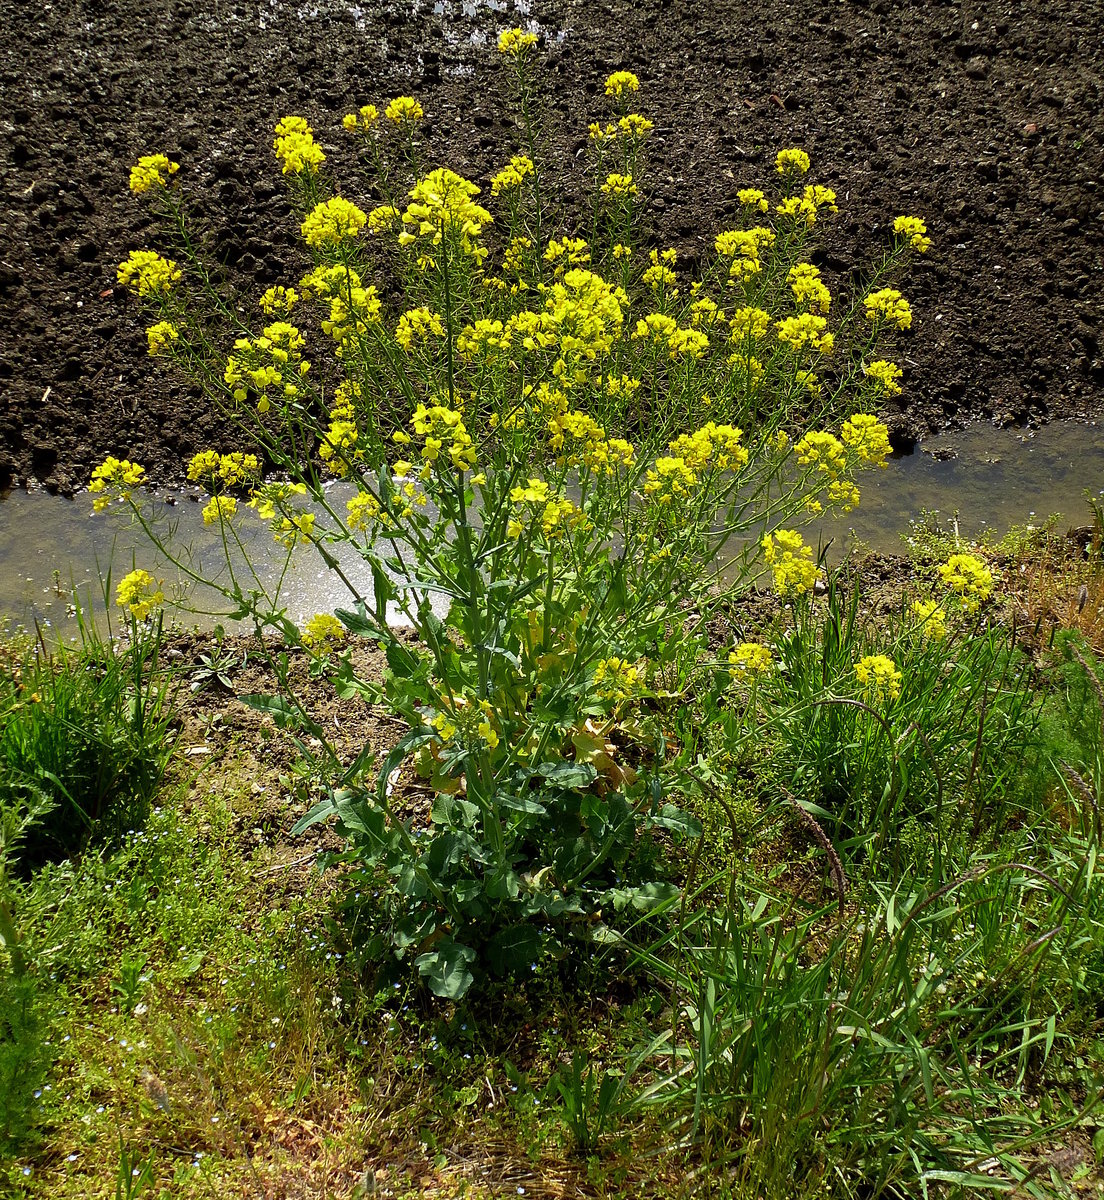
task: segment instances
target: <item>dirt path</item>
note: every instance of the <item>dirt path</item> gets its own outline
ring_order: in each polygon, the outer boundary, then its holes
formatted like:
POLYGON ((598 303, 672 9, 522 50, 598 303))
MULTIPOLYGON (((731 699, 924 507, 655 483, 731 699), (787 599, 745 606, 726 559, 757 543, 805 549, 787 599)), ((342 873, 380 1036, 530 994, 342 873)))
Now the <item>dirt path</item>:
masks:
POLYGON ((1102 413, 1104 355, 1099 342, 1104 291, 1104 62, 1099 39, 1104 17, 1101 0, 1021 0, 971 7, 926 1, 904 8, 878 0, 681 3, 676 0, 401 0, 252 0, 59 0, 51 6, 0 0, 0 329, 0 484, 36 479, 66 491, 81 485, 106 452, 136 456, 162 481, 179 475, 180 459, 214 438, 220 425, 180 383, 151 367, 135 306, 114 286, 114 265, 146 240, 146 207, 126 193, 127 167, 139 153, 161 147, 179 159, 204 198, 216 247, 240 283, 258 288, 297 270, 299 258, 271 151, 271 125, 289 110, 310 117, 343 181, 353 177, 339 118, 349 107, 402 91, 423 99, 431 157, 479 178, 500 167, 507 145, 493 37, 508 24, 537 20, 548 40, 544 64, 561 154, 575 155, 587 121, 600 113, 600 82, 611 68, 636 69, 645 87, 641 104, 656 120, 651 214, 658 239, 691 256, 705 250, 734 207, 737 187, 768 178, 773 152, 784 144, 803 144, 844 203, 824 264, 837 278, 866 261, 886 218, 904 210, 925 215, 937 245, 909 288, 916 316, 897 431, 911 436, 984 414, 1005 422, 1102 413))

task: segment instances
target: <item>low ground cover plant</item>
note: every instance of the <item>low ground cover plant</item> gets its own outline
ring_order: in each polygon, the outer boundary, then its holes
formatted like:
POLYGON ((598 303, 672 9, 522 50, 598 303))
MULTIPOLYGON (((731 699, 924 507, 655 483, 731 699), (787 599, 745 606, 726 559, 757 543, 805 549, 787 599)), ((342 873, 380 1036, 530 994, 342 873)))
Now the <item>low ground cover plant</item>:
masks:
MULTIPOLYGON (((118 274, 149 311, 148 346, 222 404, 235 441, 202 449, 186 465, 226 550, 225 615, 249 623, 276 687, 242 698, 297 744, 302 834, 330 820, 342 840, 341 922, 330 921, 332 1012, 312 1004, 290 1110, 341 1061, 381 1049, 364 1031, 380 1019, 412 1031, 410 1046, 359 1081, 390 1142, 417 1127, 420 1155, 446 1165, 461 1127, 574 1149, 606 1195, 644 1150, 665 1166, 647 1186, 668 1193, 768 1197, 965 1195, 989 1188, 1045 1195, 1088 1164, 1101 1087, 1098 1027, 1104 939, 1098 876, 1100 712, 1049 698, 999 610, 1002 579, 983 551, 955 543, 876 616, 853 576, 831 571, 801 531, 811 515, 860 503, 861 472, 884 466, 891 447, 877 409, 904 378, 888 348, 913 322, 897 277, 930 244, 921 218, 903 215, 853 294, 833 297, 817 265, 816 235, 839 206, 801 148, 785 147, 738 193, 739 215, 693 272, 646 236, 648 117, 636 110, 637 76, 618 70, 605 81, 608 114, 588 129, 589 204, 575 226, 561 228, 538 121, 537 38, 515 29, 499 45, 517 105, 519 144, 486 188, 422 159, 419 101, 403 96, 344 116, 367 166, 356 200, 334 189, 323 148, 301 116, 280 119, 274 145, 311 263, 252 305, 227 292, 194 227, 176 163, 152 153, 133 166, 130 188, 164 217, 162 250, 133 250, 118 274), (244 522, 263 522, 287 557, 312 552, 348 586, 348 604, 296 627, 281 585, 266 588, 249 567, 244 522), (339 750, 292 671, 305 654, 315 679, 386 714, 399 728, 390 754, 339 750), (527 1025, 558 1027, 582 1001, 571 982, 632 995, 616 1024, 572 1029, 519 1069, 496 1040, 521 1004, 527 1025), (445 1114, 423 1097, 398 1116, 386 1104, 401 1079, 421 1070, 453 1102, 445 1114), (378 677, 356 667, 360 639, 379 645, 387 663, 378 677), (514 1098, 481 1123, 463 1112, 504 1089, 514 1098), (751 603, 756 583, 777 602, 751 603)), ((140 464, 110 457, 92 475, 94 507, 124 504, 186 577, 209 583, 153 517, 140 464)), ((116 594, 137 629, 165 604, 162 581, 136 566, 116 594)), ((211 1067, 264 1048, 260 1026, 237 1015, 237 996, 211 1067)), ((1104 697, 1091 651, 1078 643, 1065 668, 1066 696, 1104 697)), ((140 1005, 143 967, 132 957, 116 983, 132 1015, 140 1005)), ((234 1126, 251 1146, 268 1118, 237 1104, 234 1126)), ((177 893, 154 850, 138 873, 177 893)), ((199 680, 232 680, 209 656, 199 680)))

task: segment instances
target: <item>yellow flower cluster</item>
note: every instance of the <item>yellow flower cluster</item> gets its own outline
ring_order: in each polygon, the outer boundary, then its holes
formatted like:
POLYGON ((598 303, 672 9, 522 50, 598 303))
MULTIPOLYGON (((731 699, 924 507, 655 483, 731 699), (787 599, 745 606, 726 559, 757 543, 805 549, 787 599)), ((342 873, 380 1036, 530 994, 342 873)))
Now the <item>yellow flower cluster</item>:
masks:
POLYGON ((254 489, 248 506, 255 509, 261 520, 272 521, 281 513, 292 497, 306 495, 306 487, 304 483, 276 482, 264 484, 254 489))
POLYGON ((829 290, 822 282, 818 268, 808 263, 798 263, 790 271, 787 278, 794 296, 797 307, 810 312, 818 311, 825 316, 829 313, 831 298, 829 290))
POLYGON ((895 700, 900 696, 902 676, 893 660, 884 654, 863 656, 855 665, 855 675, 868 697, 875 703, 895 700))
POLYGON ((424 117, 424 110, 418 101, 408 96, 400 96, 390 100, 385 109, 385 115, 387 119, 400 126, 405 125, 413 126, 424 117))
POLYGON ((904 241, 913 249, 922 255, 930 248, 931 240, 926 236, 927 230, 925 222, 920 218, 902 215, 895 218, 893 226, 895 235, 904 241))
POLYGON ((950 556, 946 563, 940 565, 937 569, 943 584, 957 596, 962 607, 968 613, 975 613, 982 603, 990 597, 993 587, 993 575, 986 565, 978 556, 968 553, 957 553, 950 556))
POLYGON ((171 347, 179 338, 179 331, 175 325, 165 319, 147 327, 148 353, 152 356, 160 354, 171 347))
POLYGON ((118 584, 116 592, 116 605, 127 608, 134 619, 142 621, 148 619, 152 612, 164 603, 164 595, 159 582, 148 572, 142 569, 136 569, 123 577, 118 584))
POLYGON ((615 140, 619 131, 616 123, 608 123, 604 126, 598 122, 593 122, 588 125, 589 140, 599 143, 609 140, 615 140))
POLYGON ((747 464, 749 457, 748 451, 742 444, 743 430, 729 424, 719 425, 711 421, 691 433, 681 435, 668 444, 671 454, 681 458, 692 471, 700 473, 709 469, 724 470, 738 470, 747 464))
POLYGON ((404 312, 400 317, 396 327, 395 340, 405 351, 410 352, 415 342, 424 340, 430 336, 444 337, 445 329, 441 316, 427 307, 421 306, 404 312))
POLYGON ((128 500, 132 489, 143 485, 146 481, 145 469, 139 464, 109 456, 100 466, 94 469, 88 491, 94 495, 93 510, 97 513, 101 512, 115 499, 128 500))
POLYGON ((488 356, 507 348, 510 343, 510 335, 500 319, 480 318, 475 323, 465 326, 457 336, 456 349, 459 356, 466 359, 471 359, 481 356, 488 356))
POLYGON ((794 174, 805 174, 810 168, 810 159, 806 152, 796 147, 779 151, 776 157, 776 171, 783 176, 794 174))
POLYGON ((235 452, 228 454, 221 454, 213 450, 203 450, 192 456, 187 468, 188 481, 202 483, 213 493, 228 488, 251 486, 260 479, 261 466, 258 457, 252 453, 235 452))
POLYGON ((301 636, 304 646, 324 652, 334 645, 342 643, 347 635, 347 631, 338 618, 330 613, 318 613, 308 619, 303 628, 301 636))
POLYGON ((285 316, 289 315, 300 297, 294 288, 289 288, 281 285, 268 288, 262 296, 259 303, 262 311, 268 316, 285 316))
POLYGON ((811 313, 802 313, 777 321, 776 326, 779 341, 798 351, 810 348, 825 354, 831 353, 834 343, 834 335, 827 331, 827 321, 825 317, 811 313))
POLYGON ((630 442, 619 438, 607 438, 605 430, 592 417, 580 411, 554 411, 548 421, 549 444, 556 456, 557 466, 584 466, 598 474, 613 475, 618 468, 632 466, 636 451, 630 442))
POLYGON ((828 475, 834 480, 846 469, 846 450, 843 443, 828 431, 809 431, 797 443, 794 448, 799 463, 804 466, 814 467, 819 471, 828 475))
POLYGON ((409 194, 410 201, 403 216, 405 225, 417 227, 416 234, 407 232, 400 236, 400 241, 412 241, 416 235, 430 237, 435 245, 440 244, 446 232, 459 238, 461 251, 481 260, 485 253, 476 242, 484 227, 492 222, 491 214, 473 201, 481 191, 475 184, 446 168, 438 168, 417 182, 409 194))
POLYGON ((300 512, 280 517, 275 523, 273 530, 273 535, 276 542, 290 551, 301 542, 312 540, 316 519, 314 514, 309 512, 300 512))
POLYGON ((535 165, 530 157, 523 155, 514 155, 508 165, 494 176, 491 183, 491 195, 497 197, 502 193, 520 189, 527 178, 535 173, 535 165))
POLYGON ((765 561, 772 569, 774 588, 779 596, 785 598, 797 597, 812 590, 816 581, 817 573, 816 565, 812 560, 812 548, 805 544, 801 533, 789 530, 778 530, 773 534, 766 534, 761 543, 765 561))
POLYGON ((753 188, 746 188, 738 190, 737 199, 741 205, 750 209, 756 209, 762 213, 767 213, 769 205, 767 198, 761 190, 753 188))
POLYGON ((257 407, 259 413, 266 413, 270 406, 270 392, 278 388, 283 397, 292 400, 299 394, 299 381, 306 375, 310 364, 301 358, 299 352, 305 343, 302 335, 296 327, 286 322, 276 321, 265 327, 259 338, 236 338, 233 352, 228 358, 223 378, 236 400, 243 403, 249 386, 258 394, 257 407))
POLYGON ((154 154, 140 157, 136 165, 131 168, 129 179, 130 190, 135 194, 140 194, 156 187, 166 187, 169 181, 169 177, 179 169, 179 164, 171 161, 163 154, 154 154))
POLYGON ((773 656, 770 648, 760 643, 750 642, 742 642, 728 655, 728 661, 737 673, 754 677, 769 672, 773 664, 773 656))
POLYGON ((700 330, 692 328, 677 328, 668 335, 667 343, 669 356, 673 360, 685 360, 700 361, 708 351, 709 345, 708 336, 700 330))
POLYGON ((628 307, 628 300, 622 289, 608 283, 595 273, 582 268, 573 268, 564 274, 562 280, 551 285, 547 291, 545 307, 562 356, 592 360, 609 352, 620 333, 623 320, 623 307, 628 307))
POLYGON ((882 322, 887 322, 893 324, 902 331, 910 328, 912 321, 911 309, 908 302, 897 289, 883 288, 868 295, 863 302, 867 317, 876 325, 882 322))
POLYGON ((167 294, 181 277, 181 272, 174 261, 163 257, 154 251, 141 250, 130 252, 127 259, 119 265, 117 273, 118 282, 134 291, 141 297, 167 294))
POLYGON ((323 436, 319 448, 319 457, 336 477, 343 478, 348 475, 351 465, 364 459, 364 449, 358 444, 360 439, 352 390, 339 388, 330 415, 329 427, 323 436))
POLYGON ((746 345, 763 339, 769 332, 771 321, 770 313, 760 308, 744 306, 735 311, 730 322, 730 342, 734 345, 746 345))
POLYGON ((841 428, 841 440, 862 461, 872 466, 884 468, 891 449, 887 426, 871 414, 858 413, 845 420, 841 428))
POLYGON ((523 32, 520 28, 506 29, 499 36, 497 46, 500 53, 517 59, 522 57, 525 53, 537 44, 538 38, 536 34, 531 32, 523 32))
POLYGON ((343 118, 342 125, 348 132, 367 132, 375 125, 379 116, 378 110, 374 104, 365 104, 356 112, 346 114, 343 118))
POLYGON ((912 612, 918 621, 921 634, 926 638, 933 641, 943 641, 946 635, 947 627, 947 614, 941 605, 934 601, 915 600, 912 605, 912 612))
POLYGON ((711 328, 718 323, 725 320, 725 313, 709 296, 701 296, 692 302, 691 309, 690 323, 693 328, 711 328))
POLYGON ((227 522, 236 515, 238 504, 237 500, 233 496, 222 495, 212 497, 202 511, 202 517, 205 525, 212 525, 227 522))
POLYGON ((323 330, 332 336, 337 345, 337 356, 343 358, 347 345, 354 345, 368 333, 369 327, 380 324, 381 304, 374 286, 363 287, 359 276, 354 270, 340 264, 329 266, 319 266, 301 280, 301 287, 321 299, 329 302, 329 318, 321 322, 323 330))
POLYGON ((721 257, 732 259, 729 269, 730 282, 734 285, 751 279, 762 271, 761 253, 775 244, 776 236, 773 231, 760 225, 747 230, 725 230, 715 238, 715 249, 721 257))
POLYGON ((543 255, 543 260, 553 265, 555 275, 558 279, 568 267, 584 266, 592 262, 587 242, 583 239, 566 237, 561 240, 551 239, 543 255))
POLYGON ((304 220, 301 227, 302 234, 308 245, 320 249, 340 247, 343 243, 356 239, 367 220, 366 214, 353 203, 338 196, 317 204, 304 220))
POLYGON ((601 193, 616 199, 630 198, 638 195, 638 189, 631 174, 610 173, 600 188, 601 193))
POLYGON ((894 363, 886 360, 876 360, 864 365, 863 369, 866 376, 871 379, 888 395, 900 395, 902 390, 898 381, 903 375, 901 368, 894 363))
POLYGON ((622 98, 627 92, 635 93, 639 91, 639 80, 634 73, 627 71, 618 71, 611 74, 607 79, 605 85, 605 93, 607 97, 616 98, 622 98))
POLYGON ((654 127, 651 121, 639 114, 631 113, 620 118, 616 124, 621 133, 632 141, 643 139, 653 131, 654 127))
POLYGON ((283 174, 300 174, 305 171, 315 173, 325 160, 325 155, 320 147, 314 142, 312 130, 304 118, 296 116, 289 116, 280 120, 275 127, 274 149, 277 159, 281 164, 283 174))
POLYGON ((612 656, 598 662, 595 667, 593 682, 598 695, 603 699, 619 703, 639 695, 643 689, 642 670, 646 665, 643 660, 635 665, 624 659, 612 656))
POLYGON ((370 232, 378 234, 382 233, 393 232, 401 227, 402 217, 400 210, 393 205, 385 204, 373 208, 368 214, 367 225, 370 232))
POLYGON ((392 524, 391 518, 385 513, 376 497, 365 491, 348 499, 346 505, 348 526, 350 530, 364 532, 371 531, 377 524, 387 527, 392 524))
POLYGON ((699 476, 682 456, 673 455, 657 457, 654 467, 647 472, 643 489, 644 494, 653 498, 656 503, 662 507, 671 506, 681 499, 690 496, 699 484, 699 476))
POLYGON ((534 522, 539 521, 541 531, 546 539, 555 539, 587 523, 585 516, 569 498, 557 496, 552 492, 547 482, 538 478, 530 478, 524 486, 515 486, 510 492, 510 500, 516 506, 528 509, 530 514, 528 523, 515 517, 508 519, 507 536, 515 540, 521 537, 534 522))
MULTIPOLYGON (((424 439, 421 456, 424 461, 423 478, 427 477, 432 466, 439 462, 442 453, 446 454, 452 467, 460 471, 470 470, 475 465, 476 451, 460 413, 440 404, 428 406, 420 402, 411 418, 410 424, 415 434, 424 439)), ((399 471, 396 463, 396 474, 406 474, 399 471)))
MULTIPOLYGON (((676 276, 672 268, 677 260, 676 250, 670 249, 661 252, 654 248, 650 253, 651 266, 643 273, 642 281, 656 291, 672 289, 676 282, 676 276)), ((672 298, 678 295, 676 291, 672 293, 672 298)))

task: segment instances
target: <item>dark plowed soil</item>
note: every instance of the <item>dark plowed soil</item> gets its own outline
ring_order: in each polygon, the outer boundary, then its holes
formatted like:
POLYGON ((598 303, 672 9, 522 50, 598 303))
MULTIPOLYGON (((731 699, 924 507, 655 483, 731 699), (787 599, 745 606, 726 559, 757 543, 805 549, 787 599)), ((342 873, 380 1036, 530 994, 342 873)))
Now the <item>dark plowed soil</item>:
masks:
POLYGON ((139 153, 162 148, 177 158, 203 199, 216 249, 240 282, 258 288, 296 271, 300 263, 270 142, 273 120, 292 111, 310 118, 341 180, 350 181, 350 148, 338 121, 349 107, 404 91, 423 100, 430 157, 479 178, 500 167, 508 147, 495 34, 506 25, 538 20, 556 152, 570 161, 583 146, 585 122, 602 114, 601 81, 612 68, 633 68, 645 85, 640 106, 655 118, 651 211, 656 237, 693 258, 733 211, 736 188, 769 179, 773 155, 782 145, 801 144, 844 203, 824 264, 839 275, 864 262, 884 237, 884 222, 900 211, 925 215, 936 245, 908 288, 917 318, 904 357, 909 373, 897 430, 915 435, 984 414, 1005 422, 1100 414, 1104 397, 1104 354, 1099 343, 1104 277, 1104 135, 1101 0, 1003 0, 987 5, 804 0, 690 2, 602 0, 201 0, 0 0, 0 477, 68 489, 86 483, 91 466, 108 452, 136 456, 164 481, 179 473, 180 458, 218 436, 218 423, 185 388, 149 363, 136 306, 115 287, 114 264, 149 238, 146 204, 126 193, 128 166, 139 153))

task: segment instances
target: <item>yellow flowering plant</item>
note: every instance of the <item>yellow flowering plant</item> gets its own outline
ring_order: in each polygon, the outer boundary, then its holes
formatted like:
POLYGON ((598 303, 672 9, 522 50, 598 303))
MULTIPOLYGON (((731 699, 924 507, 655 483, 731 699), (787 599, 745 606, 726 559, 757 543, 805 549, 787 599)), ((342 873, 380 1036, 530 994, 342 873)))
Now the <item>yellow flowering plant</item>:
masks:
MULTIPOLYGON (((809 260, 812 232, 837 208, 830 188, 793 183, 810 168, 803 151, 779 157, 785 195, 745 188, 740 226, 723 232, 698 280, 683 276, 674 250, 635 251, 648 117, 626 111, 640 81, 620 71, 606 83, 616 120, 592 128, 596 215, 589 232, 542 233, 542 165, 525 111, 519 121, 525 141, 486 190, 444 166, 425 173, 391 163, 379 184, 385 205, 333 194, 309 125, 297 116, 280 120, 275 145, 313 266, 302 278, 265 291, 255 325, 210 284, 212 274, 187 236, 178 187, 151 192, 170 217, 183 268, 151 251, 125 268, 164 346, 254 446, 236 458, 212 447, 191 460, 188 476, 211 493, 203 516, 221 531, 230 570, 218 585, 237 617, 336 658, 339 692, 385 704, 408 728, 369 784, 362 760, 299 825, 333 817, 371 878, 407 881, 384 889, 373 918, 380 944, 413 964, 437 994, 460 996, 480 973, 518 971, 580 930, 616 937, 595 915, 648 910, 675 895, 670 883, 638 874, 640 846, 652 836, 696 837, 697 823, 670 803, 666 724, 654 697, 679 693, 703 666, 702 614, 761 576, 788 600, 805 603, 819 574, 814 552, 797 528, 815 510, 858 503, 857 474, 884 465, 890 441, 875 408, 892 374, 871 352, 892 333, 885 320, 863 324, 861 296, 836 320, 829 288, 809 260), (312 547, 349 592, 346 605, 300 630, 286 618, 282 596, 242 575, 244 521, 262 521, 287 554, 312 547), (391 777, 411 757, 435 793, 432 834, 423 836, 391 796, 391 777), (383 646, 389 667, 382 685, 359 677, 347 649, 360 637, 383 646), (330 350, 340 383, 331 389, 311 364, 330 350), (342 564, 350 555, 366 563, 373 586, 361 588, 342 564), (615 755, 590 729, 620 729, 615 755), (414 641, 396 635, 397 619, 414 628, 414 641), (780 211, 796 195, 803 209, 780 211)), ((411 139, 423 112, 413 97, 346 115, 344 127, 379 149, 386 126, 411 139)), ((102 493, 140 509, 135 469, 111 459, 97 474, 102 493)), ((526 33, 500 43, 504 63, 524 87, 537 51, 526 33)), ((768 679, 770 651, 735 650, 734 670, 768 679)), ((310 724, 293 695, 257 702, 285 719, 310 724)), ((147 524, 164 552, 172 542, 147 524)), ((893 270, 893 251, 873 282, 893 270)))

